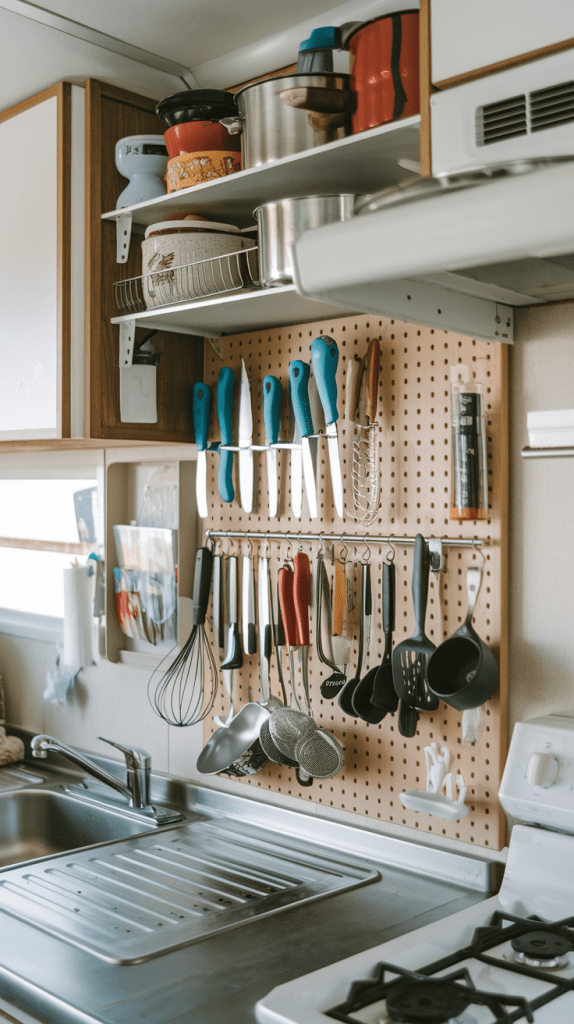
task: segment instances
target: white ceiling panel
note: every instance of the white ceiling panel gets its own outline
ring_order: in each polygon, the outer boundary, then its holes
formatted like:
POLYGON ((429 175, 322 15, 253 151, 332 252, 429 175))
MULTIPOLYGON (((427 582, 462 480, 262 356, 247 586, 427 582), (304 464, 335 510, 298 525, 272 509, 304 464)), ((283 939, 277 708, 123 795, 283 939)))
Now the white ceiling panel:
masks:
POLYGON ((41 7, 157 54, 164 56, 188 68, 280 32, 293 25, 330 10, 336 5, 336 0, 253 0, 143 0, 42 0, 41 7))
POLYGON ((0 65, 2 69, 0 80, 0 110, 5 110, 64 79, 82 85, 86 78, 90 77, 158 99, 184 87, 181 80, 110 51, 64 34, 0 8, 0 65))

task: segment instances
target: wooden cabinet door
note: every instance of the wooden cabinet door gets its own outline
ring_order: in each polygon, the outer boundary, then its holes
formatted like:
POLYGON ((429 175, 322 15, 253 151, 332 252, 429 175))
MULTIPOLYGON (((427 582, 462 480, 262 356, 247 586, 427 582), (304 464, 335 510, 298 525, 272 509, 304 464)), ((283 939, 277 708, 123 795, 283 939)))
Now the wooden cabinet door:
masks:
POLYGON ((0 151, 2 155, 2 187, 0 191, 0 220, 2 241, 0 250, 0 441, 54 439, 70 436, 70 349, 71 327, 70 303, 71 235, 71 85, 61 83, 0 114, 0 151))
MULTIPOLYGON (((115 304, 113 282, 141 275, 141 236, 132 235, 128 263, 116 263, 116 222, 101 221, 101 213, 115 209, 118 196, 127 183, 115 167, 115 145, 120 138, 137 134, 162 134, 167 126, 154 113, 156 101, 88 79, 86 83, 86 241, 89 255, 86 278, 86 436, 93 438, 147 441, 194 442, 191 409, 191 397, 194 382, 201 379, 203 371, 203 339, 165 331, 158 332, 152 342, 162 354, 157 374, 157 398, 158 420, 156 424, 122 423, 120 419, 119 374, 119 327, 110 323, 110 318, 118 314, 115 304)), ((136 329, 135 345, 142 341, 148 330, 136 329)))

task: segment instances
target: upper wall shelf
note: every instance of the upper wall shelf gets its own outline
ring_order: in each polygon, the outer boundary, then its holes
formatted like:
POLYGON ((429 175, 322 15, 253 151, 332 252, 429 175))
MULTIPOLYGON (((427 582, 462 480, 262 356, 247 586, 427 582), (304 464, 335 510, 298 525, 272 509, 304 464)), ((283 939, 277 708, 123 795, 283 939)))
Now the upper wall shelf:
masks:
POLYGON ((244 332, 257 329, 304 323, 348 315, 354 311, 353 307, 341 305, 334 302, 323 302, 305 298, 299 295, 293 284, 279 287, 257 290, 248 290, 154 308, 138 313, 112 318, 112 324, 125 324, 179 333, 211 337, 244 332))
POLYGON ((367 194, 401 182, 413 176, 413 171, 400 166, 398 161, 420 162, 419 131, 420 119, 419 115, 394 122, 309 150, 280 159, 271 164, 246 170, 158 198, 149 202, 104 213, 102 220, 116 220, 131 216, 132 224, 146 227, 184 210, 229 219, 240 227, 253 226, 253 211, 258 205, 285 198, 297 198, 315 194, 344 193, 367 194))

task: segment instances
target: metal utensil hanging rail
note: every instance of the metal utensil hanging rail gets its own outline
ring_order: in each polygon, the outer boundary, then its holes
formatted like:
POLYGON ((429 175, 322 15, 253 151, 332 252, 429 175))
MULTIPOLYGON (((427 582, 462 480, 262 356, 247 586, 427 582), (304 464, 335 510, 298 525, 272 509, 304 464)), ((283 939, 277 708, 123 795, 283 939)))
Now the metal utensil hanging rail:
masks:
POLYGON ((235 252, 181 266, 155 270, 154 272, 114 283, 114 291, 117 307, 121 314, 143 312, 151 308, 238 291, 246 287, 260 288, 257 251, 257 246, 235 252))
MULTIPOLYGON (((332 542, 347 544, 365 544, 369 547, 379 544, 406 545, 414 545, 416 537, 355 535, 318 533, 286 532, 222 531, 208 529, 204 532, 206 539, 213 538, 230 538, 256 540, 278 540, 332 542)), ((470 547, 480 548, 484 545, 481 540, 462 538, 444 538, 440 538, 443 545, 449 547, 470 547)))

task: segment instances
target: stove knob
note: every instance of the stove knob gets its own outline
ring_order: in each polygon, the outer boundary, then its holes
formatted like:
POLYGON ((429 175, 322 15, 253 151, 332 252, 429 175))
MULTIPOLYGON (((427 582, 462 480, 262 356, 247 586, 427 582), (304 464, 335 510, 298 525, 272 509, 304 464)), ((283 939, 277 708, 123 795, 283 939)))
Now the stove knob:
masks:
POLYGON ((528 763, 526 776, 529 783, 533 788, 548 788, 554 783, 557 777, 559 764, 557 759, 550 753, 533 752, 530 757, 528 763))

